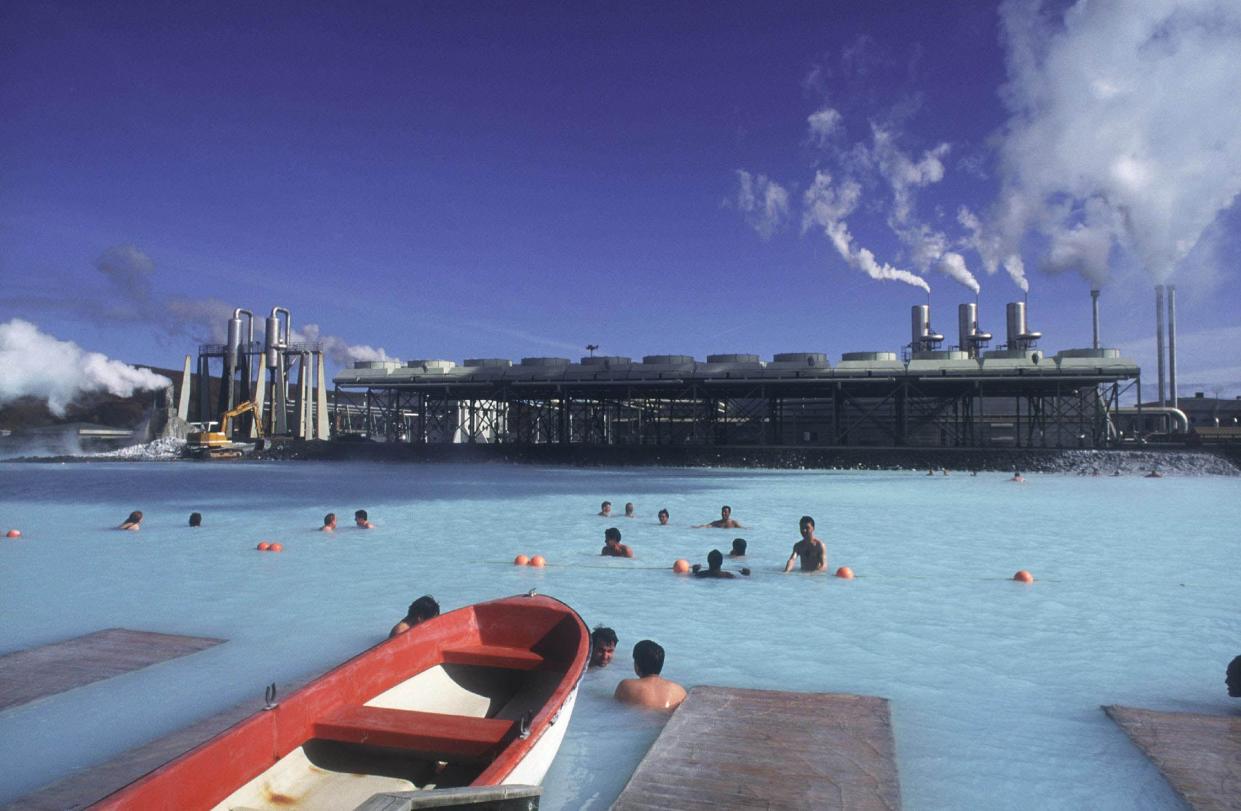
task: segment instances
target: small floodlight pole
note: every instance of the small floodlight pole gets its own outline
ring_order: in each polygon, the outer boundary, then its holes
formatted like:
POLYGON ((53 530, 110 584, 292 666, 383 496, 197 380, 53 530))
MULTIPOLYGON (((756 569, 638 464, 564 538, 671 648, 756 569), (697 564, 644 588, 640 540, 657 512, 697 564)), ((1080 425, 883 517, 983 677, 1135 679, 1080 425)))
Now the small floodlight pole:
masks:
POLYGON ((586 347, 590 354, 590 357, 593 357, 593 352, 599 348, 599 345, 589 344, 586 347))

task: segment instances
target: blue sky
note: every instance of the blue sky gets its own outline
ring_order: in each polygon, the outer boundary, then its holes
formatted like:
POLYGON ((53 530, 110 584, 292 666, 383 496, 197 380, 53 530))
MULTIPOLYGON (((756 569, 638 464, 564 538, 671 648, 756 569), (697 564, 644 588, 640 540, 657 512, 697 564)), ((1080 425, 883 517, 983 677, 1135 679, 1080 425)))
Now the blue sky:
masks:
POLYGON ((1241 394, 1241 299, 1232 283, 1241 236, 1241 113, 1234 101, 1241 68, 1241 11, 1232 3, 1149 1, 1138 10, 1124 4, 872 3, 451 4, 9 3, 0 8, 0 324, 21 317, 49 335, 128 362, 173 366, 221 327, 230 308, 292 308, 295 325, 328 340, 337 359, 583 356, 588 343, 615 354, 822 351, 897 350, 909 341, 909 306, 930 300, 936 329, 955 337, 955 306, 980 292, 982 326, 1003 338, 1003 306, 1029 290, 1030 322, 1048 351, 1090 345, 1089 288, 1103 285, 1103 342, 1139 360, 1153 383, 1153 283, 1162 278, 1178 285, 1182 388, 1241 394))

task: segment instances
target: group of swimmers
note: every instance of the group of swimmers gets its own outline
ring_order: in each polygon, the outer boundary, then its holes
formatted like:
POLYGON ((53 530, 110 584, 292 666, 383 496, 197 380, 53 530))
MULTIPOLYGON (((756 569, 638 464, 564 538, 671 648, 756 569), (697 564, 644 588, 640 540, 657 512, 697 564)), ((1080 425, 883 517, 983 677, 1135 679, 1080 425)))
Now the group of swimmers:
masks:
MULTIPOLYGON (((369 520, 367 511, 363 509, 355 510, 355 527, 361 529, 372 529, 376 526, 369 520)), ((329 513, 324 516, 323 524, 319 529, 323 532, 334 532, 337 527, 337 519, 335 513, 329 513)))
MULTIPOLYGON (((139 511, 134 511, 119 525, 118 529, 128 531, 139 531, 144 517, 143 512, 139 511)), ((197 528, 202 526, 202 514, 198 512, 191 512, 188 521, 189 528, 197 528)))
MULTIPOLYGON (((661 676, 665 658, 665 652, 662 646, 652 640, 644 639, 635 644, 632 653, 636 678, 622 679, 615 689, 614 696, 619 701, 641 707, 669 711, 674 709, 684 701, 687 694, 682 686, 661 676)), ((592 630, 590 668, 595 669, 606 667, 612 662, 619 638, 613 629, 601 625, 592 630)))

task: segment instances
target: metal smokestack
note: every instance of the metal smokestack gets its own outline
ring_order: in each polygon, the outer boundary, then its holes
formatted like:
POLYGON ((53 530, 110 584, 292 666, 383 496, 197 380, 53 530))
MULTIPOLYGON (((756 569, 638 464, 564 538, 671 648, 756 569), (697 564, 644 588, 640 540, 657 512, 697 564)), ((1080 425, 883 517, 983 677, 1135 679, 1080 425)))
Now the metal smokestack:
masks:
POLYGON ((911 351, 919 352, 924 350, 927 335, 929 331, 929 305, 913 305, 911 309, 911 351))
POLYGON ((973 356, 974 352, 974 343, 973 338, 975 334, 977 325, 977 305, 973 303, 961 303, 958 307, 959 349, 973 356))
POLYGON ((1100 331, 1099 308, 1099 299, 1100 291, 1097 289, 1091 289, 1092 309, 1092 347, 1096 350, 1100 348, 1100 331))
POLYGON ((1156 336, 1157 358, 1157 384, 1158 404, 1161 408, 1166 405, 1165 392, 1165 357, 1164 334, 1164 320, 1165 316, 1164 285, 1157 285, 1155 289, 1156 297, 1156 336))
POLYGON ((1167 288, 1168 369, 1169 393, 1170 405, 1174 408, 1178 407, 1177 381, 1176 330, 1176 318, 1175 287, 1170 284, 1167 288))
POLYGON ((1006 317, 1007 345, 1010 350, 1020 350, 1025 348, 1023 338, 1026 331, 1026 310, 1024 302, 1011 302, 1006 305, 1006 317))

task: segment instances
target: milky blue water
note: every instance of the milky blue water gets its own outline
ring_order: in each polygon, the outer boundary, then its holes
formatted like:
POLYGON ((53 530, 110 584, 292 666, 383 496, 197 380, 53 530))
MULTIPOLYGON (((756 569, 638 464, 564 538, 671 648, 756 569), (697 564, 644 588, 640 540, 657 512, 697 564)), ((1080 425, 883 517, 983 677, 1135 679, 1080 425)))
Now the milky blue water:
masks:
POLYGON ((227 644, 0 712, 0 803, 243 701, 261 701, 264 685, 323 670, 380 640, 414 597, 431 592, 446 609, 537 588, 574 606, 589 624, 609 623, 622 637, 615 664, 587 675, 564 746, 545 783, 545 809, 607 808, 661 728, 661 716, 618 706, 610 698, 616 682, 631 673, 630 647, 642 637, 657 639, 668 651, 664 675, 682 683, 879 695, 889 698, 905 808, 1178 808, 1178 802, 1157 772, 1098 707, 1114 703, 1183 711, 1232 712, 1222 681, 1228 659, 1240 652, 1241 479, 1216 477, 1149 479, 1034 475, 1018 486, 999 474, 935 476, 896 472, 793 472, 656 469, 590 470, 491 465, 93 463, 62 465, 0 464, 0 528, 20 527, 22 540, 0 540, 0 654, 113 626, 224 638, 227 644), (739 534, 749 541, 750 580, 696 581, 670 573, 675 558, 701 559, 739 534), (804 512, 815 517, 832 566, 850 565, 858 579, 781 573, 804 512), (604 528, 616 525, 637 554, 634 560, 600 558, 604 528), (746 530, 690 529, 716 517, 727 502, 746 530), (596 517, 604 498, 637 504, 637 519, 596 517), (510 564, 515 554, 544 554, 551 564, 542 572, 510 564), (378 529, 363 532, 346 526, 354 509, 367 508, 378 529), (139 534, 112 530, 134 508, 147 514, 139 534), (334 537, 314 531, 329 510, 342 518, 334 537), (254 552, 259 540, 280 540, 283 554, 254 552), (1023 567, 1039 578, 1032 586, 1008 579, 1023 567), (206 516, 200 530, 184 526, 193 509, 206 516), (671 526, 656 525, 659 507, 671 510, 671 526))

